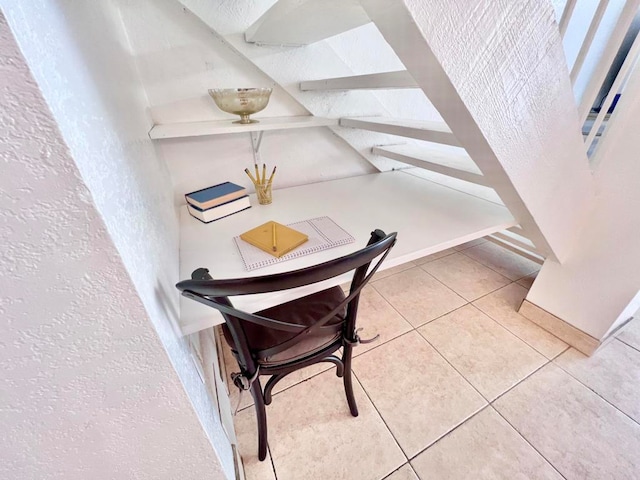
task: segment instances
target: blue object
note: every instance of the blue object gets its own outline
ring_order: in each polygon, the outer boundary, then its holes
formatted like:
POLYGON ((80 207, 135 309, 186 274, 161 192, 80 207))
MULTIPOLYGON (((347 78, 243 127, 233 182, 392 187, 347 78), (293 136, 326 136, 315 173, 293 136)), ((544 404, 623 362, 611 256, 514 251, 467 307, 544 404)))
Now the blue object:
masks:
POLYGON ((189 197, 199 203, 204 203, 213 199, 221 197, 245 189, 244 187, 229 182, 226 182, 216 185, 200 190, 186 194, 189 197))

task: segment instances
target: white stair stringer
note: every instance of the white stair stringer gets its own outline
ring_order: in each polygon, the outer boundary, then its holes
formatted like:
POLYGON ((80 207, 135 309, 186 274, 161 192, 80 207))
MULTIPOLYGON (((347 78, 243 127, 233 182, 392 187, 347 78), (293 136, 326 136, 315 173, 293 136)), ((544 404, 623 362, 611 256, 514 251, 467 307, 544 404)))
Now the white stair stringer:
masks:
POLYGON ((377 146, 372 148, 372 153, 390 158, 421 168, 487 187, 491 186, 473 161, 462 148, 428 143, 424 145, 405 145, 377 146))
MULTIPOLYGON (((322 78, 330 74, 336 76, 350 76, 357 72, 331 47, 333 39, 315 43, 312 47, 296 48, 264 45, 260 46, 246 42, 243 34, 256 19, 245 18, 234 8, 240 8, 241 2, 224 3, 220 1, 202 0, 179 0, 176 14, 190 15, 202 22, 226 45, 279 85, 311 114, 319 117, 336 118, 367 114, 390 117, 399 116, 401 112, 408 112, 412 115, 419 115, 422 109, 416 109, 415 94, 390 103, 384 95, 379 96, 370 91, 356 91, 304 92, 299 89, 300 80, 322 78), (366 105, 367 111, 362 111, 362 105, 366 105), (327 65, 332 69, 328 73, 327 65)), ((364 130, 336 127, 328 127, 376 168, 381 171, 403 168, 407 166, 399 161, 371 154, 371 145, 397 143, 397 137, 364 130)), ((391 50, 375 29, 376 34, 383 45, 375 45, 376 51, 391 50)), ((390 60, 391 69, 402 66, 393 53, 395 63, 390 60)), ((420 98, 430 107, 428 99, 420 92, 420 98)), ((264 0, 266 10, 273 2, 264 0)), ((436 111, 434 120, 441 119, 436 111)), ((389 57, 388 51, 384 59, 389 57)))
POLYGON ((419 0, 360 0, 364 9, 460 142, 541 252, 561 262, 571 253, 576 232, 588 214, 594 199, 593 184, 575 113, 576 105, 566 69, 558 68, 566 61, 552 9, 547 3, 530 0, 523 2, 483 2, 475 9, 460 2, 456 8, 447 0, 435 0, 427 10, 419 0), (501 18, 500 26, 481 21, 487 18, 501 18))

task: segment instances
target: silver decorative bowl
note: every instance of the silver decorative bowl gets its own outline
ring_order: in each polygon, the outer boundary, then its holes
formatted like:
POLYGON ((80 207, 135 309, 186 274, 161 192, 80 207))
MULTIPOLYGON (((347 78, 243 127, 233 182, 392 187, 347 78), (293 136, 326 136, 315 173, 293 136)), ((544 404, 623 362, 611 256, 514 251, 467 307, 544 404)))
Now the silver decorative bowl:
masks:
POLYGON ((272 90, 271 88, 238 88, 234 89, 211 89, 207 91, 221 110, 228 113, 239 115, 241 119, 232 123, 246 124, 258 123, 257 120, 250 119, 250 115, 261 111, 267 106, 272 90))

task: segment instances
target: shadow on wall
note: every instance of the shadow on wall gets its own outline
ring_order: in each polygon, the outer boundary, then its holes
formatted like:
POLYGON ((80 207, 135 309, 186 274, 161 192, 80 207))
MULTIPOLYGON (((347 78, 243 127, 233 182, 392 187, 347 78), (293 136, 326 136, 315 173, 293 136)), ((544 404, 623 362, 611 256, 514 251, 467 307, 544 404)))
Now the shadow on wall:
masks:
POLYGON ((169 293, 160 280, 158 280, 155 290, 155 298, 157 303, 165 314, 164 316, 168 321, 175 336, 179 338, 183 336, 179 324, 179 311, 172 299, 176 299, 174 292, 169 293))

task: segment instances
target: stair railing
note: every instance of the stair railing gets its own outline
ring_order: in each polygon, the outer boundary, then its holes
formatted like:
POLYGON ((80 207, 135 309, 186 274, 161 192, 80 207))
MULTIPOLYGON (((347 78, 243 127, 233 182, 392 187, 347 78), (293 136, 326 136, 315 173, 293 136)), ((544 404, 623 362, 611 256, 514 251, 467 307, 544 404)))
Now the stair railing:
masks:
MULTIPOLYGON (((608 123, 608 117, 615 105, 619 96, 623 94, 626 80, 640 54, 640 36, 637 32, 640 28, 640 0, 626 0, 597 61, 589 76, 583 92, 579 99, 578 111, 585 138, 585 147, 589 158, 593 158, 598 142, 608 123), (599 97, 601 101, 594 108, 594 104, 599 97)), ((600 49, 603 45, 595 45, 594 41, 603 26, 602 21, 609 9, 618 5, 620 1, 600 0, 594 12, 573 65, 570 65, 570 76, 577 98, 576 82, 590 53, 595 49, 600 49)), ((559 30, 566 44, 568 39, 566 35, 572 20, 584 14, 581 8, 588 8, 587 1, 567 0, 559 22, 559 30)))

